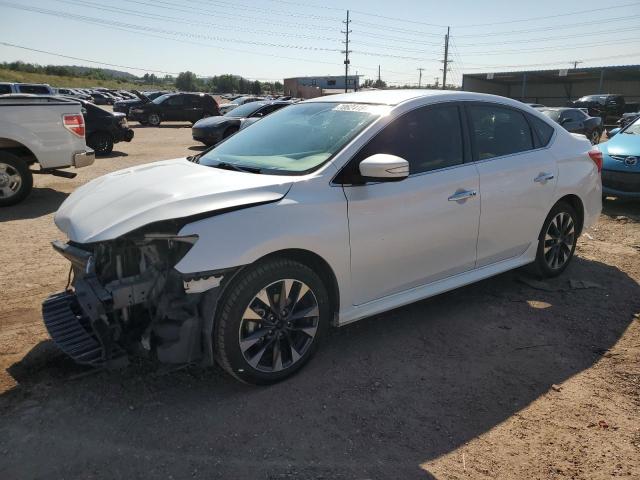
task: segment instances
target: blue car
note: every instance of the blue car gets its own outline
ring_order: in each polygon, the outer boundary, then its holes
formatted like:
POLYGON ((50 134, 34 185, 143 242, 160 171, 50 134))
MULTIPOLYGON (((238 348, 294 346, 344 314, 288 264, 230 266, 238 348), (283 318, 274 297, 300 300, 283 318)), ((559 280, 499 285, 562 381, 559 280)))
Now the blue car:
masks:
POLYGON ((602 183, 604 195, 631 198, 640 198, 640 117, 620 130, 608 141, 598 146, 603 155, 602 183))

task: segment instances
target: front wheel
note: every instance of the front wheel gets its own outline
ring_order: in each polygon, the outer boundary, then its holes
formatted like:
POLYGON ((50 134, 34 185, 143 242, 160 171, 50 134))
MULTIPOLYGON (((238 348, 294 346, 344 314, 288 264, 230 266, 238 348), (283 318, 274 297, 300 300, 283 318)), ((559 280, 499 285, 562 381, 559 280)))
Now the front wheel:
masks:
POLYGON ((313 355, 330 321, 331 309, 326 287, 316 273, 307 266, 288 259, 272 259, 255 265, 240 273, 228 287, 227 292, 221 299, 214 330, 214 338, 217 362, 229 373, 241 381, 256 384, 270 384, 287 378, 302 367, 313 355))
POLYGON ((0 207, 12 205, 18 203, 28 196, 32 189, 33 183, 33 176, 27 164, 20 158, 8 152, 0 152, 0 207))
POLYGON ((534 264, 538 273, 543 277, 554 277, 560 275, 567 267, 573 257, 577 241, 578 231, 577 233, 578 218, 575 209, 567 203, 559 202, 553 208, 545 220, 539 238, 536 259, 534 264))
POLYGON ((161 122, 161 117, 157 114, 153 113, 147 116, 147 123, 152 126, 159 126, 161 122))

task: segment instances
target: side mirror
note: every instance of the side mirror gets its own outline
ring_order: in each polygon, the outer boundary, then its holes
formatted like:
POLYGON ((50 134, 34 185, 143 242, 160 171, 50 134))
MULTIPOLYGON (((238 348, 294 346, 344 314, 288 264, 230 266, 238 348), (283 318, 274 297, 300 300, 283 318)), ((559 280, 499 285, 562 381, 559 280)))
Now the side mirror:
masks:
POLYGON ((399 181, 408 177, 409 173, 409 163, 404 159, 395 155, 385 154, 375 154, 362 161, 359 165, 359 170, 362 177, 372 181, 399 181))
POLYGON ((615 128, 607 132, 607 137, 610 138, 611 138, 617 134, 622 129, 618 128, 615 128))

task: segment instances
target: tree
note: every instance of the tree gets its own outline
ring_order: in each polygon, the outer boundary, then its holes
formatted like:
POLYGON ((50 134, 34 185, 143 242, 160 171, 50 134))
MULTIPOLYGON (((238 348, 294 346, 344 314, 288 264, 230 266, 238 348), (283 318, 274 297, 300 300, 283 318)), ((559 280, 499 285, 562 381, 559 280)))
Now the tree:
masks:
POLYGON ((184 91, 196 91, 198 88, 198 81, 196 76, 193 72, 187 71, 179 73, 176 79, 175 86, 176 84, 176 89, 184 91))
POLYGON ((260 95, 262 92, 262 86, 260 82, 261 81, 255 80, 251 85, 251 93, 255 95, 260 95))

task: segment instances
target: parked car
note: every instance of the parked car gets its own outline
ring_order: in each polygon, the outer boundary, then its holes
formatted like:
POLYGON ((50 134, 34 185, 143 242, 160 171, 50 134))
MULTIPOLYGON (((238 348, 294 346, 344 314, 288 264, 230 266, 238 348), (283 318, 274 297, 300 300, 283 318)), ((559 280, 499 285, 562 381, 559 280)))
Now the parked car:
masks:
POLYGON ((603 194, 617 197, 640 198, 640 117, 636 117, 634 121, 621 129, 608 141, 598 146, 603 156, 603 167, 602 174, 603 194))
POLYGON ((571 102, 571 106, 577 108, 587 108, 589 116, 600 117, 603 125, 610 125, 615 123, 622 115, 625 111, 625 100, 622 95, 610 94, 597 94, 584 96, 575 101, 571 102))
POLYGON ((86 142, 88 146, 94 150, 97 156, 109 155, 112 152, 114 144, 124 141, 129 142, 134 138, 134 131, 128 127, 126 116, 121 113, 111 113, 90 103, 85 101, 81 101, 86 129, 86 142))
POLYGON ((537 103, 524 103, 527 105, 533 108, 539 109, 537 108, 546 108, 545 105, 544 105, 537 103))
POLYGON ((134 89, 133 93, 135 98, 133 99, 122 100, 114 103, 113 107, 113 111, 123 113, 128 116, 131 108, 135 108, 150 102, 158 97, 170 93, 165 91, 145 92, 140 92, 134 89))
POLYGON ((245 104, 262 100, 262 97, 250 96, 242 96, 244 97, 239 97, 235 99, 229 103, 223 104, 219 106, 220 112, 223 115, 240 106, 245 104))
POLYGON ((322 97, 283 108, 199 155, 133 167, 97 178, 69 195, 54 217, 70 243, 54 242, 54 248, 72 262, 74 288, 51 296, 43 305, 44 322, 56 344, 79 362, 94 365, 124 364, 128 352, 142 349, 162 362, 211 364, 215 359, 229 373, 242 381, 262 384, 280 381, 298 370, 312 356, 330 325, 342 325, 531 263, 543 277, 559 276, 571 261, 579 234, 598 219, 601 209, 600 154, 586 139, 571 135, 544 116, 511 99, 468 92, 399 90, 379 90, 322 97))
POLYGON ((79 168, 91 165, 94 161, 94 152, 85 145, 85 125, 80 103, 56 96, 16 95, 0 95, 0 207, 16 204, 26 198, 32 190, 33 182, 33 173, 48 174, 68 178, 75 178, 75 173, 61 170, 72 166, 79 168), (32 171, 29 167, 39 163, 39 169, 32 171))
POLYGON ((55 95, 55 90, 47 84, 16 83, 2 82, 0 85, 0 95, 7 94, 20 94, 43 95, 55 95))
POLYGON ((90 95, 92 98, 92 102, 97 105, 109 105, 113 104, 113 102, 111 98, 105 94, 104 93, 96 92, 91 92, 90 95))
POLYGON ((577 108, 557 107, 559 108, 540 108, 538 110, 551 119, 561 125, 568 131, 572 133, 584 134, 594 145, 599 143, 604 130, 601 117, 591 117, 581 109, 577 108))
POLYGON ((91 100, 90 96, 78 91, 74 89, 66 88, 56 88, 56 94, 81 100, 91 100))
POLYGON ((158 126, 163 121, 189 121, 193 123, 203 118, 220 115, 217 103, 211 95, 200 93, 171 93, 162 95, 149 102, 130 109, 130 117, 144 125, 158 126))
POLYGON ((192 136, 194 140, 201 142, 207 145, 213 145, 237 132, 246 124, 251 124, 269 114, 286 106, 291 104, 291 102, 281 102, 277 101, 265 102, 261 101, 248 103, 237 108, 222 116, 211 117, 200 120, 193 125, 192 130, 192 136))

